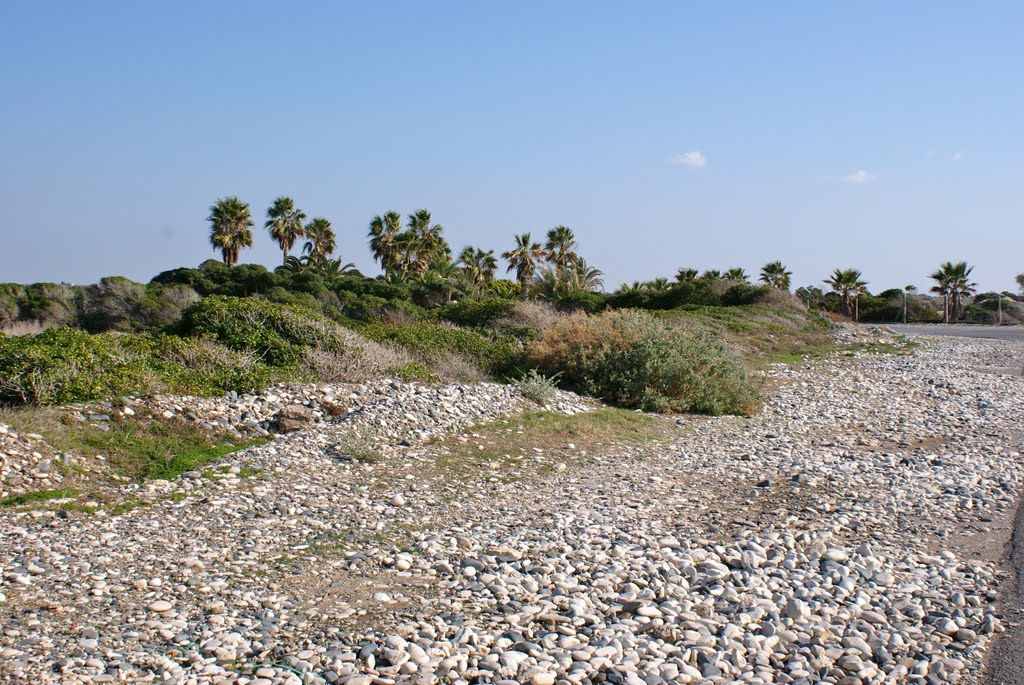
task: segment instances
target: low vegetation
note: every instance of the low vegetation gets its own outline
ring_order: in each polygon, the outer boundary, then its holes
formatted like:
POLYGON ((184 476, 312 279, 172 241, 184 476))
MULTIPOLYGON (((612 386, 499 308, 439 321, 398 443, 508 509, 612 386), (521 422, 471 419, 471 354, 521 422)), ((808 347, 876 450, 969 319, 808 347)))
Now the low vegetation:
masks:
POLYGON ((543 407, 550 405, 556 398, 557 386, 556 384, 559 374, 552 376, 546 376, 534 369, 530 369, 517 381, 516 385, 524 397, 543 407))
POLYGON ((596 315, 578 314, 568 317, 549 328, 529 351, 529 362, 543 373, 558 374, 567 386, 620 406, 663 412, 725 413, 748 414, 755 412, 759 403, 758 393, 739 360, 725 350, 721 343, 708 334, 639 311, 619 311, 596 315))
POLYGON ((553 466, 552 459, 564 463, 586 460, 590 454, 596 454, 601 448, 616 445, 638 446, 659 441, 675 429, 674 423, 651 415, 617 408, 602 408, 594 411, 568 415, 542 410, 528 411, 516 417, 467 429, 463 435, 451 436, 436 442, 441 448, 436 465, 447 474, 457 477, 480 475, 482 467, 496 478, 516 480, 536 472, 537 468, 549 469, 553 466), (543 464, 538 468, 533 462, 543 464))
POLYGON ((406 216, 390 210, 370 220, 367 237, 383 276, 369 279, 334 255, 337 237, 327 218, 309 217, 288 197, 278 197, 267 210, 264 228, 282 251, 283 264, 272 271, 258 265, 239 263, 241 251, 253 244, 255 221, 247 202, 228 196, 209 207, 210 241, 223 259, 160 273, 146 285, 113 276, 88 286, 0 284, 0 347, 0 403, 43 406, 153 392, 211 395, 229 390, 248 391, 279 380, 345 382, 384 376, 422 380, 516 380, 542 403, 555 382, 621 406, 666 411, 744 414, 756 410, 758 397, 740 359, 792 357, 822 348, 827 314, 869 321, 922 320, 1016 321, 1024 315, 1016 297, 1007 293, 976 294, 969 264, 946 262, 932 275, 938 300, 915 295, 910 287, 871 294, 859 269, 836 269, 826 281, 832 292, 809 286, 790 296, 791 273, 779 259, 764 265, 755 284, 743 269, 713 270, 679 269, 674 277, 622 285, 612 293, 603 293, 603 274, 584 260, 573 229, 557 225, 535 241, 529 232, 515 237, 515 245, 501 255, 513 280, 500 280, 496 251, 468 245, 456 253, 446 241, 443 227, 423 208, 406 216))
POLYGON ((55 451, 72 454, 72 462, 93 463, 96 455, 101 455, 104 468, 119 479, 137 482, 150 479, 172 479, 187 471, 200 470, 210 463, 234 451, 265 442, 265 440, 245 441, 228 432, 215 430, 198 430, 190 424, 175 418, 169 419, 144 413, 128 418, 115 418, 102 426, 91 424, 64 410, 55 408, 23 408, 17 411, 8 410, 0 414, 0 421, 20 431, 40 434, 55 451))

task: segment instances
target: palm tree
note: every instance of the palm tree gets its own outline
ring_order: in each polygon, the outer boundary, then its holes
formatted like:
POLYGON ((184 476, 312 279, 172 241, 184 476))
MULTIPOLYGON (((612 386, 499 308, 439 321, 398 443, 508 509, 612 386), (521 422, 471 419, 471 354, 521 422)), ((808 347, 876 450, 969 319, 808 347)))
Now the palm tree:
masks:
POLYGON ((698 269, 688 268, 680 268, 677 272, 675 277, 678 283, 684 284, 685 283, 691 283, 698 279, 699 273, 698 269))
POLYGON ((333 259, 319 255, 312 255, 309 259, 312 267, 321 275, 332 280, 357 273, 357 271, 354 263, 343 263, 341 257, 333 259))
POLYGON ((632 294, 645 291, 647 284, 637 281, 635 281, 630 284, 626 283, 622 283, 615 292, 615 294, 632 294))
POLYGON ((276 240, 286 259, 297 239, 304 235, 303 221, 306 217, 305 213, 295 207, 294 201, 288 197, 283 196, 275 199, 272 205, 267 209, 265 227, 269 231, 271 238, 276 240))
POLYGON ((659 277, 641 284, 642 289, 649 292, 662 293, 667 292, 672 287, 668 279, 663 277, 659 277))
POLYGON ((722 278, 721 271, 712 269, 713 270, 705 270, 703 274, 701 275, 701 279, 708 280, 718 280, 722 278))
POLYGON ((1020 289, 1022 294, 1024 294, 1024 273, 1018 274, 1015 278, 1017 284, 1020 289))
POLYGON ((274 269, 275 272, 283 275, 292 275, 303 272, 307 265, 308 257, 300 258, 290 255, 285 257, 284 263, 274 269))
POLYGON ((221 250, 224 263, 230 267, 238 263, 240 248, 251 247, 253 243, 253 235, 250 229, 254 224, 252 220, 249 205, 235 196, 219 199, 210 209, 208 220, 211 224, 210 242, 215 250, 221 250))
POLYGON ((497 268, 497 262, 493 250, 487 251, 467 245, 460 254, 458 262, 462 264, 468 284, 474 297, 478 296, 486 284, 494 279, 494 275, 497 268))
POLYGON ((567 292, 588 292, 598 290, 603 287, 603 272, 595 267, 589 266, 585 260, 575 255, 567 275, 567 282, 565 288, 567 292))
POLYGON ((429 269, 420 282, 425 285, 433 287, 444 295, 446 302, 450 302, 455 290, 462 282, 463 273, 447 254, 438 254, 432 259, 429 269))
POLYGON ((436 254, 445 253, 450 255, 451 251, 447 242, 443 237, 443 227, 438 224, 431 224, 432 217, 429 211, 425 209, 419 209, 408 216, 408 236, 404 242, 406 253, 406 266, 420 276, 426 273, 432 260, 436 254))
POLYGON ((316 255, 326 257, 334 252, 336 245, 336 237, 329 220, 321 217, 315 217, 305 226, 304 233, 308 240, 304 245, 303 254, 316 255))
POLYGON ((781 261, 776 260, 767 264, 762 268, 760 276, 760 281, 774 288, 788 290, 791 284, 791 272, 787 270, 781 261))
POLYGON ((544 258, 545 252, 541 244, 532 241, 531 234, 529 232, 515 236, 516 248, 502 253, 502 258, 510 262, 506 272, 515 270, 517 279, 521 288, 521 296, 524 300, 528 294, 529 286, 538 263, 544 258))
POLYGON ((977 284, 970 281, 969 277, 974 267, 964 262, 953 263, 948 261, 940 265, 937 271, 930 275, 930 278, 936 281, 937 285, 931 288, 931 291, 944 296, 944 321, 949 322, 958 321, 961 314, 963 297, 971 296, 975 291, 977 284))
POLYGON ((735 267, 729 269, 725 272, 724 277, 727 280, 735 281, 743 283, 747 283, 749 280, 749 276, 742 267, 735 267))
POLYGON ((862 273, 858 270, 852 268, 843 270, 837 268, 830 277, 824 281, 839 296, 842 310, 847 317, 853 317, 853 299, 864 291, 868 282, 862 280, 862 273))
POLYGON ((544 247, 547 253, 548 260, 553 264, 557 273, 564 274, 575 257, 578 246, 574 233, 569 227, 559 225, 547 231, 547 239, 544 247))
POLYGON ((383 271, 386 275, 396 270, 398 253, 395 243, 397 237, 402 231, 401 215, 394 211, 388 211, 381 215, 375 216, 371 221, 369 227, 369 245, 375 260, 379 262, 383 271))

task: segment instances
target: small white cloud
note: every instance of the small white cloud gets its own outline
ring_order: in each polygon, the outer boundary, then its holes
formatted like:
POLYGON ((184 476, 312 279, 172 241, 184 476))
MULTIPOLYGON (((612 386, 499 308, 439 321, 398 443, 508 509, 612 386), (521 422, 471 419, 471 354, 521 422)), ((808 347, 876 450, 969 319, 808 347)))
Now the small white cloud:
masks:
POLYGON ((840 178, 843 183, 862 184, 877 180, 877 176, 874 175, 865 170, 861 169, 840 178))
POLYGON ((963 158, 962 154, 959 152, 954 152, 952 156, 952 161, 957 162, 961 161, 963 158))
POLYGON ((700 151, 692 151, 677 155, 669 159, 669 164, 675 166, 686 166, 696 168, 701 168, 705 167, 707 163, 707 159, 704 153, 700 151))

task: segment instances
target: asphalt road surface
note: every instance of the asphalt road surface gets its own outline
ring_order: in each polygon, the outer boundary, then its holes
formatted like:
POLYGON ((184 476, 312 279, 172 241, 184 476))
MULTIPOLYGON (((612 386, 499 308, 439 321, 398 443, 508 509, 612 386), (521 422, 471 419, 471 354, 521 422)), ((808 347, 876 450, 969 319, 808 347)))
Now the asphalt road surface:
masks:
POLYGON ((887 326, 901 334, 924 336, 945 336, 1000 339, 1005 340, 1024 340, 1024 326, 998 326, 954 324, 949 325, 941 324, 893 324, 887 326))

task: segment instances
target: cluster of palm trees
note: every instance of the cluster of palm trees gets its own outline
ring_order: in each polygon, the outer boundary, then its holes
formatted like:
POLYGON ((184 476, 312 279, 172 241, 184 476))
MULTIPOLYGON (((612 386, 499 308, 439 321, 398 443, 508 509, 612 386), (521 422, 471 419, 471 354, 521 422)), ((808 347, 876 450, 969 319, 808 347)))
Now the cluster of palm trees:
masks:
MULTIPOLYGON (((662 277, 647 281, 635 281, 630 284, 622 283, 616 293, 638 292, 663 293, 679 285, 695 284, 701 282, 725 281, 735 284, 750 284, 750 276, 743 268, 734 267, 724 271, 713 269, 702 271, 692 268, 680 268, 676 273, 674 282, 662 277)), ((791 272, 778 260, 765 264, 760 273, 760 282, 777 289, 788 290, 791 285, 791 272)))
MULTIPOLYGON (((959 262, 946 261, 929 277, 937 283, 930 291, 943 298, 943 319, 945 323, 957 322, 962 315, 964 298, 974 295, 978 285, 969 279, 974 268, 963 261, 959 262)), ((866 287, 868 283, 863 279, 862 272, 854 268, 842 269, 837 268, 825 282, 839 298, 841 313, 857 320, 858 297, 867 291, 866 287)), ((909 285, 902 288, 904 299, 902 314, 905 318, 906 294, 917 290, 914 286, 909 285)))
MULTIPOLYGON (((454 260, 440 224, 433 224, 429 211, 422 209, 408 215, 404 228, 398 211, 389 211, 374 217, 369 224, 368 236, 371 253, 383 270, 385 280, 392 282, 419 282, 441 288, 449 295, 457 288, 477 298, 495 282, 498 265, 495 251, 472 246, 465 247, 454 260)), ((523 298, 527 297, 532 288, 538 295, 554 297, 600 288, 602 272, 588 265, 579 255, 577 238, 569 227, 559 225, 549 230, 545 244, 534 241, 530 232, 515 236, 515 247, 500 254, 508 263, 507 272, 514 272, 523 298)))
MULTIPOLYGON (((381 265, 384 280, 390 283, 410 283, 426 285, 445 293, 447 300, 458 290, 477 298, 495 285, 498 262, 495 251, 467 245, 455 258, 443 232, 443 226, 434 222, 429 210, 419 209, 408 215, 404 223, 400 213, 391 210, 373 217, 369 225, 369 246, 374 258, 381 265)), ((587 264, 578 252, 578 242, 571 228, 559 225, 548 231, 545 243, 534 242, 529 232, 515 236, 515 246, 501 255, 508 263, 507 272, 515 272, 521 296, 526 297, 532 290, 541 296, 555 297, 600 289, 603 284, 601 271, 587 264)), ((329 221, 321 216, 306 221, 307 216, 289 196, 277 197, 266 211, 265 229, 283 252, 283 264, 276 270, 285 274, 311 270, 326 276, 340 276, 357 273, 353 264, 331 258, 336 248, 336 235, 329 221), (299 240, 305 238, 301 258, 290 254, 299 240)), ((234 196, 219 199, 210 207, 210 241, 215 250, 219 250, 226 266, 238 264, 240 250, 253 245, 253 220, 249 205, 234 196)))
MULTIPOLYGON (((314 217, 305 224, 306 214, 296 207, 293 199, 283 196, 275 199, 266 212, 267 219, 264 225, 272 239, 277 242, 284 255, 286 268, 292 270, 308 267, 329 269, 333 266, 330 258, 336 247, 336 236, 329 220, 322 217, 314 217), (301 259, 290 257, 289 253, 300 238, 306 238, 302 251, 304 255, 301 259)), ((249 205, 234 195, 217 200, 210 208, 208 219, 211 225, 210 241, 214 249, 221 251, 224 263, 228 266, 238 264, 240 249, 253 246, 253 234, 251 229, 254 225, 249 205)))
MULTIPOLYGON (((404 224, 400 213, 390 210, 371 219, 368 235, 370 251, 383 270, 383 279, 392 283, 418 283, 435 288, 449 299, 460 291, 477 298, 497 285, 512 287, 508 282, 496 283, 498 261, 494 251, 467 245, 455 259, 440 224, 434 222, 429 211, 421 208, 408 215, 404 224)), ((603 288, 602 272, 591 266, 579 255, 577 238, 571 228, 559 225, 547 231, 545 242, 534 241, 530 232, 514 236, 515 246, 499 255, 508 262, 507 272, 514 272, 521 298, 531 294, 552 299, 603 288)), ((354 265, 333 257, 337 238, 329 220, 321 217, 308 218, 290 197, 280 196, 267 209, 264 227, 283 253, 284 261, 277 271, 291 274, 311 269, 324 276, 337 277, 357 273, 354 265), (301 258, 290 254, 298 240, 304 239, 301 258)), ((218 199, 210 208, 210 241, 228 266, 237 265, 241 249, 253 246, 253 222, 249 205, 234 196, 218 199)), ((937 283, 930 291, 943 298, 944 322, 956 322, 963 313, 964 299, 976 293, 976 284, 969 279, 974 267, 964 262, 946 261, 929 277, 937 283)), ((739 266, 723 271, 679 268, 674 284, 666 278, 620 285, 619 293, 634 291, 665 292, 675 285, 713 279, 748 284, 751 277, 739 266)), ((867 290, 861 270, 838 268, 824 281, 838 297, 842 314, 857 319, 858 297, 867 290)), ((758 280, 775 289, 790 290, 792 273, 778 260, 763 265, 758 280)), ((1024 292, 1024 273, 1016 277, 1024 292)), ((904 295, 915 288, 906 286, 904 295)))

